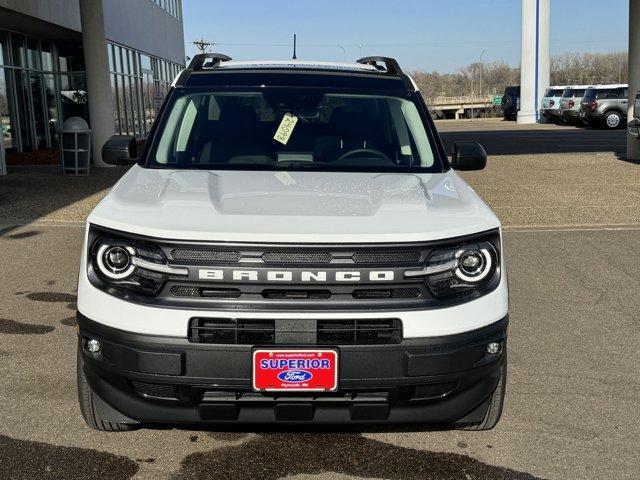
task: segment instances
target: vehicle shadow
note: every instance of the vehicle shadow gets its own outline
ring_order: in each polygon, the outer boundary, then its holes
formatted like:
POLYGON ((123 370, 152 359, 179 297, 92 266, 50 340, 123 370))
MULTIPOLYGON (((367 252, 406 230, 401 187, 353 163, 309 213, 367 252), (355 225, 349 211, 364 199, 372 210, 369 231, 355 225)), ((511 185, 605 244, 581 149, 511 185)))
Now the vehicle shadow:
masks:
POLYGON ((471 125, 468 130, 458 127, 454 130, 448 130, 452 127, 443 127, 440 134, 447 152, 451 152, 453 143, 461 141, 471 141, 481 143, 489 155, 517 155, 581 153, 612 153, 622 160, 626 155, 626 130, 602 130, 587 128, 573 128, 561 127, 557 129, 549 128, 523 128, 507 127, 503 129, 484 129, 474 130, 471 125))
POLYGON ((198 435, 191 435, 191 442, 199 441, 202 434, 219 442, 229 443, 207 451, 201 451, 188 455, 181 461, 180 470, 170 478, 174 480, 210 478, 211 472, 215 472, 221 478, 249 478, 257 480, 272 480, 299 475, 342 475, 369 478, 381 478, 393 480, 440 480, 466 478, 478 480, 534 480, 538 478, 528 473, 491 465, 461 453, 435 452, 404 447, 366 437, 367 433, 395 433, 424 432, 425 428, 417 427, 350 428, 340 427, 327 427, 315 428, 296 427, 290 428, 276 427, 250 428, 236 427, 220 429, 199 428, 198 435))

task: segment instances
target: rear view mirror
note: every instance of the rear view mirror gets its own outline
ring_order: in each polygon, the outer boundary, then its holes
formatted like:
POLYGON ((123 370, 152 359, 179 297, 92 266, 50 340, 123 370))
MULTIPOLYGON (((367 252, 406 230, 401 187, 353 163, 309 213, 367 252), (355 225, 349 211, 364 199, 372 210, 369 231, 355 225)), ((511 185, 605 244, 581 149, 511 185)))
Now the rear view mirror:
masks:
POLYGON ((640 120, 634 118, 634 119, 630 120, 627 125, 629 134, 638 138, 640 138, 640 120))
POLYGON ((487 161, 487 154, 483 147, 478 142, 457 142, 453 144, 453 149, 451 163, 452 168, 456 170, 464 171, 481 170, 485 168, 487 161))
POLYGON ((102 158, 105 163, 112 165, 124 166, 136 164, 137 158, 137 143, 135 137, 122 135, 114 135, 105 143, 102 149, 102 158))

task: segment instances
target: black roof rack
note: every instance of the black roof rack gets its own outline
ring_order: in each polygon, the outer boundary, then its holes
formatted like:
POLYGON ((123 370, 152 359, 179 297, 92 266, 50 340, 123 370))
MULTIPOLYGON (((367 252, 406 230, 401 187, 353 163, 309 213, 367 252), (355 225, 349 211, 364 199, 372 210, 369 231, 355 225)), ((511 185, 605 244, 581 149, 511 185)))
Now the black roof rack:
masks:
POLYGON ((192 59, 187 69, 193 71, 200 70, 204 69, 205 65, 209 68, 217 68, 222 61, 230 61, 233 59, 226 55, 218 53, 204 53, 202 54, 196 54, 192 59))
POLYGON ((406 87, 411 90, 416 89, 411 79, 402 70, 398 62, 394 58, 381 56, 369 56, 357 60, 358 63, 372 66, 382 74, 400 77, 406 87))
MULTIPOLYGON (((405 87, 410 90, 415 90, 415 86, 411 80, 402 70, 398 63, 394 58, 381 56, 369 56, 357 60, 357 63, 374 67, 379 75, 390 76, 398 78, 402 81, 405 87)), ((189 65, 186 69, 182 71, 175 83, 177 87, 184 85, 192 72, 213 69, 220 67, 221 62, 231 61, 233 59, 226 55, 218 53, 204 53, 195 55, 191 60, 189 65)))
POLYGON ((357 63, 374 66, 378 70, 382 72, 386 73, 390 75, 402 75, 403 73, 398 63, 395 59, 390 57, 376 56, 369 56, 357 60, 357 63))

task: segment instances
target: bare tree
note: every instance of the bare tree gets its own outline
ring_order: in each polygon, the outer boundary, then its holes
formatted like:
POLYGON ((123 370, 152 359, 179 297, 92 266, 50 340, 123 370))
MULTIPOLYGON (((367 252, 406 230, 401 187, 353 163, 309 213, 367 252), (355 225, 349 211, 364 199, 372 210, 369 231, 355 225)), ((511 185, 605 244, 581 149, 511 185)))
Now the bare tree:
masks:
MULTIPOLYGON (((418 85, 426 99, 430 101, 440 97, 469 96, 472 91, 477 95, 501 95, 507 85, 520 85, 520 71, 518 67, 511 67, 503 61, 495 61, 488 63, 475 62, 460 69, 455 73, 445 74, 435 72, 415 71, 411 74, 418 85), (478 80, 482 75, 482 83, 478 80)), ((565 53, 551 57, 551 83, 557 85, 588 84, 617 83, 626 83, 628 79, 628 57, 626 51, 600 54, 584 53, 565 53)))

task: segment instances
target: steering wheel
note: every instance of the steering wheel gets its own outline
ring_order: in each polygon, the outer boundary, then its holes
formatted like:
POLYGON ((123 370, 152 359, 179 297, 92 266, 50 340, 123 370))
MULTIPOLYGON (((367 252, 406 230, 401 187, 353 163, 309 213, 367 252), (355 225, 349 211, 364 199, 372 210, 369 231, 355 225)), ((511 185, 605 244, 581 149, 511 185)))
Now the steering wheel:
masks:
POLYGON ((392 163, 394 163, 392 159, 387 155, 383 152, 376 149, 368 148, 357 148, 344 153, 339 158, 334 161, 337 162, 344 160, 354 155, 365 153, 373 154, 379 157, 392 163))

